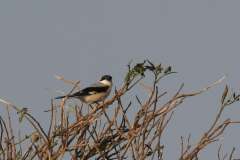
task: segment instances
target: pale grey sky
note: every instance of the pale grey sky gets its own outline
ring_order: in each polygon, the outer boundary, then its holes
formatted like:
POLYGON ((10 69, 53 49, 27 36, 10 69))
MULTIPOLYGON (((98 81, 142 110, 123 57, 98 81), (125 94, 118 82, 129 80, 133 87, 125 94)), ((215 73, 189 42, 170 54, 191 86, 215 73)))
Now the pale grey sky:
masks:
MULTIPOLYGON (((180 154, 180 136, 184 137, 186 142, 188 135, 192 133, 191 142, 194 146, 204 133, 208 130, 219 110, 221 96, 226 84, 240 94, 239 84, 240 80, 239 68, 240 56, 240 1, 210 1, 204 0, 196 1, 92 1, 20 1, 0 1, 0 8, 0 83, 0 98, 20 108, 27 107, 33 116, 48 127, 49 114, 42 111, 50 109, 50 99, 60 95, 57 93, 48 91, 44 88, 58 89, 67 92, 71 90, 72 86, 55 78, 55 75, 74 81, 81 79, 80 88, 100 80, 102 75, 108 74, 113 77, 114 86, 120 88, 123 84, 128 62, 133 58, 133 65, 147 59, 156 64, 162 63, 163 67, 172 66, 172 70, 179 72, 163 79, 158 85, 160 93, 168 90, 168 95, 160 99, 159 107, 178 90, 182 83, 186 83, 181 93, 190 93, 199 91, 221 79, 226 73, 228 77, 221 83, 201 95, 187 99, 176 109, 173 117, 164 131, 161 144, 165 146, 164 150, 163 159, 178 159, 180 154)), ((240 158, 240 140, 239 136, 240 124, 230 125, 221 137, 228 136, 225 140, 211 144, 204 151, 199 154, 199 159, 216 159, 219 146, 222 143, 221 156, 231 152, 232 148, 236 147, 233 158, 240 158)), ((222 115, 220 123, 231 116, 231 120, 240 120, 240 104, 236 103, 230 106, 222 115)), ((122 99, 125 104, 134 99, 136 94, 144 101, 148 95, 148 91, 139 85, 122 99)), ((15 112, 11 109, 16 133, 20 130, 25 134, 33 130, 33 128, 26 128, 24 124, 19 124, 15 112)), ((4 105, 0 104, 1 110, 0 115, 7 120, 4 105)), ((149 76, 141 81, 146 84, 151 84, 153 79, 149 76)), ((133 103, 132 111, 136 111, 135 107, 139 107, 138 103, 133 103)), ((108 112, 113 112, 116 106, 112 105, 108 112)), ((60 100, 54 100, 55 104, 59 104, 60 100)), ((115 95, 111 93, 108 99, 115 95)))

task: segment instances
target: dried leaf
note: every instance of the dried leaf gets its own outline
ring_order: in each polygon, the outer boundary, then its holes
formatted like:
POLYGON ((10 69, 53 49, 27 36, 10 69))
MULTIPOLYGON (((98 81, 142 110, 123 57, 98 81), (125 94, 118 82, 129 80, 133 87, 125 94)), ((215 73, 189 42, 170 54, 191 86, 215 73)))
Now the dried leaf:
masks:
POLYGON ((228 88, 226 84, 226 87, 222 96, 221 103, 223 104, 228 92, 228 88))

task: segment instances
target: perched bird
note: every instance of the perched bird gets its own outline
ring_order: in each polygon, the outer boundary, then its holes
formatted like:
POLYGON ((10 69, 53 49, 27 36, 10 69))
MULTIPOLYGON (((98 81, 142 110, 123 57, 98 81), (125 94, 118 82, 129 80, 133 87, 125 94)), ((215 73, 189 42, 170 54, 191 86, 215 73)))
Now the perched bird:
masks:
MULTIPOLYGON (((95 83, 88 87, 80 91, 75 93, 68 96, 68 98, 76 98, 80 99, 80 100, 88 105, 102 101, 106 99, 110 93, 111 92, 112 84, 112 77, 109 75, 104 75, 99 82, 95 83)), ((59 99, 67 97, 65 96, 59 96, 54 99, 59 99)))

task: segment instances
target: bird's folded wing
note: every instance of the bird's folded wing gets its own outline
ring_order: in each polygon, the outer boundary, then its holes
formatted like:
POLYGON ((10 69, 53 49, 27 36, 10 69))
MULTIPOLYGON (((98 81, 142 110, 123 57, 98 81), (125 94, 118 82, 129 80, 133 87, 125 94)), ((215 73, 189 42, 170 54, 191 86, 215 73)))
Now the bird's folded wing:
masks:
POLYGON ((105 85, 101 87, 88 87, 82 90, 81 92, 84 93, 95 92, 99 93, 102 92, 106 92, 109 88, 109 86, 107 85, 105 85))
MULTIPOLYGON (((90 95, 93 94, 89 92, 98 92, 96 93, 106 92, 109 88, 110 86, 100 82, 96 82, 98 83, 95 83, 79 92, 77 92, 68 96, 69 97, 76 97, 81 96, 90 95)), ((59 96, 61 97, 56 97, 55 99, 65 98, 65 96, 59 96)))
POLYGON ((107 91, 109 87, 110 86, 106 85, 102 87, 88 87, 84 89, 80 92, 77 92, 73 94, 69 95, 69 97, 75 97, 89 95, 94 94, 90 92, 94 92, 97 93, 95 92, 99 93, 107 91))
POLYGON ((98 93, 102 92, 106 92, 109 88, 110 86, 100 82, 99 82, 92 84, 92 85, 86 88, 81 91, 83 93, 94 92, 98 92, 98 93))

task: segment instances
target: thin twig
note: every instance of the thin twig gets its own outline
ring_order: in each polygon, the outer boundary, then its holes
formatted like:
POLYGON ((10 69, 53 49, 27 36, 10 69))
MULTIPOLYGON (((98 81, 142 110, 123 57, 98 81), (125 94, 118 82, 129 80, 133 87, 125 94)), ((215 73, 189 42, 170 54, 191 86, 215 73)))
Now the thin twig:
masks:
POLYGON ((12 138, 11 138, 13 143, 11 144, 11 148, 10 148, 12 151, 12 145, 14 149, 14 159, 16 159, 16 149, 15 145, 13 132, 11 124, 11 120, 9 111, 8 106, 5 102, 4 104, 5 105, 7 112, 8 116, 9 124, 10 131, 12 138))

